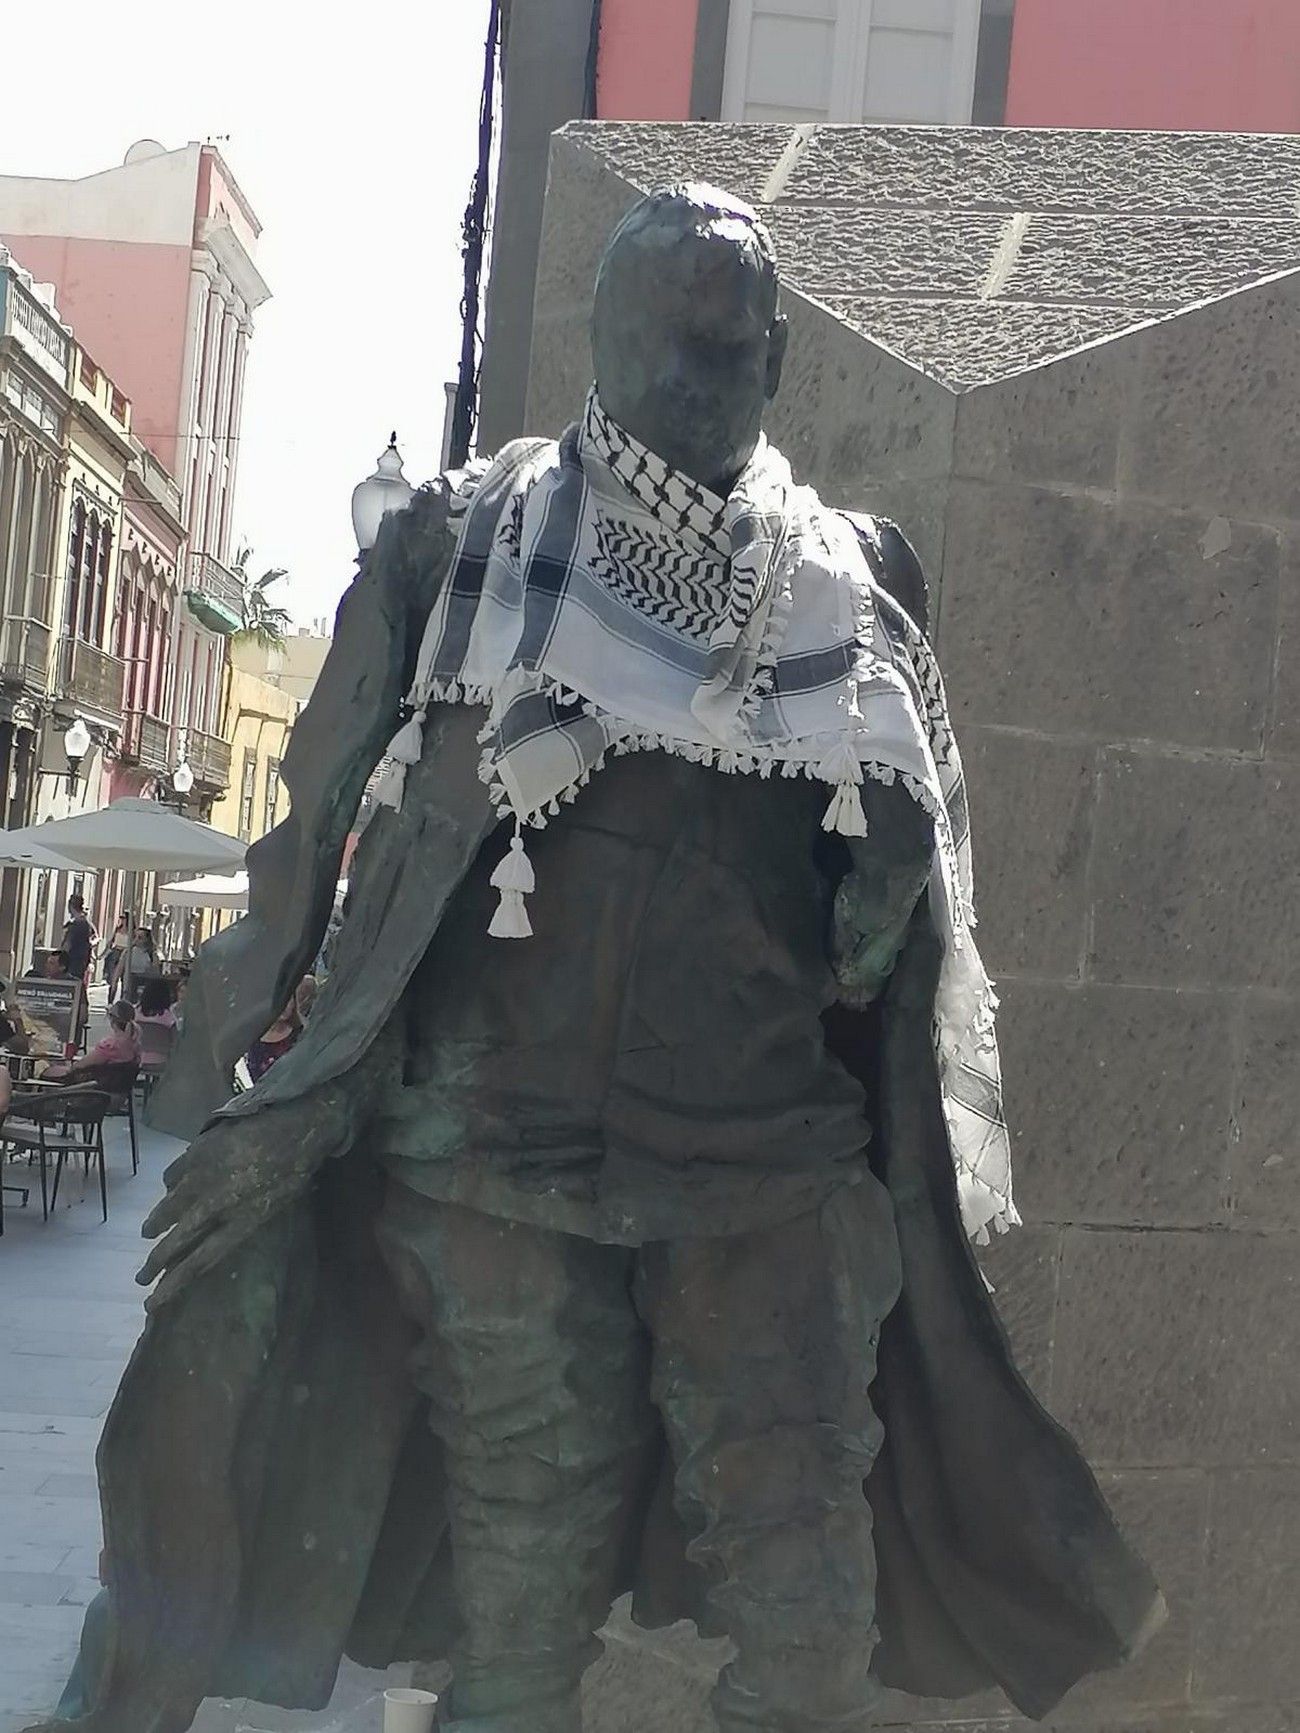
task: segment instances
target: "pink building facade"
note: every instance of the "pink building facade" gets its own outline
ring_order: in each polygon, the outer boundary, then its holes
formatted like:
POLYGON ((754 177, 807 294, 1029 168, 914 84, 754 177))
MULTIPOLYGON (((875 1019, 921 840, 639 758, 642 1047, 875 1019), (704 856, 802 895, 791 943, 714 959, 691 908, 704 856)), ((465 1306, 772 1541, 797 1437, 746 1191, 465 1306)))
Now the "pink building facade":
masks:
MULTIPOLYGON (((194 772, 197 799, 207 805, 229 785, 229 750, 218 737, 227 635, 241 623, 241 584, 230 568, 233 507, 246 374, 256 310, 270 294, 253 261, 261 225, 216 147, 192 143, 171 152, 147 139, 132 146, 121 166, 72 181, 0 175, 0 234, 33 275, 56 284, 69 324, 133 401, 135 434, 176 491, 183 545, 171 549, 175 600, 165 604, 154 582, 128 585, 119 622, 120 644, 131 647, 126 710, 133 721, 123 736, 124 764, 136 763, 145 739, 157 745, 156 723, 167 725, 169 764, 187 760, 194 772), (141 652, 155 672, 142 676, 141 652)), ((140 504, 142 517, 169 516, 156 500, 140 504)), ((148 529, 136 525, 142 556, 148 529)), ((165 545, 174 531, 170 522, 161 534, 165 545)))
POLYGON ((1016 0, 1006 117, 1009 126, 1300 133, 1300 4, 1295 0, 1086 0, 1016 0))
POLYGON ((700 0, 660 0, 654 11, 653 28, 649 28, 643 0, 602 0, 597 66, 597 117, 614 120, 686 120, 692 118, 691 99, 700 0))

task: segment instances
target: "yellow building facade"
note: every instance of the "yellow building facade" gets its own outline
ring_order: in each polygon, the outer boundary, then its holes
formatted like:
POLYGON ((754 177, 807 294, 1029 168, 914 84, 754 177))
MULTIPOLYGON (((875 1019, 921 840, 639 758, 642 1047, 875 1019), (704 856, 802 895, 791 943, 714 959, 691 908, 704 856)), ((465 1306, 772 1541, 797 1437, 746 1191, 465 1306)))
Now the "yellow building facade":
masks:
POLYGON ((281 784, 280 769, 301 705, 297 699, 267 678, 268 658, 276 652, 236 636, 229 645, 229 667, 222 732, 232 751, 230 788, 213 806, 212 824, 226 833, 251 843, 266 834, 284 817, 288 800, 281 784))

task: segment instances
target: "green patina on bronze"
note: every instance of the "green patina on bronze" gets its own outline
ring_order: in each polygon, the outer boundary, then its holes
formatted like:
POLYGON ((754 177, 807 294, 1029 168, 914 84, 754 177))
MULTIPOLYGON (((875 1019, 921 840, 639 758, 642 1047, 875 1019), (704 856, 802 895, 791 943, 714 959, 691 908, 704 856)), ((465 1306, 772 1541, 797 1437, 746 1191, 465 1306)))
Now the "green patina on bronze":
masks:
MULTIPOLYGON (((581 1062, 540 1066, 532 1119, 500 1050, 522 1051, 527 1022, 498 1015, 480 973, 448 1011, 438 972, 492 968, 481 936, 495 821, 477 771, 476 714, 435 706, 400 811, 382 811, 363 837, 331 974, 303 1042, 249 1095, 224 1106, 229 1067, 282 1005, 325 932, 342 848, 365 783, 398 722, 425 619, 448 565, 447 488, 437 483, 387 524, 341 611, 333 651, 284 763, 292 816, 250 853, 250 916, 205 949, 189 999, 182 1062, 155 1099, 159 1122, 194 1136, 154 1217, 149 1321, 111 1412, 99 1457, 112 1604, 92 1691, 76 1724, 88 1733, 182 1733, 207 1694, 323 1707, 343 1652, 369 1664, 452 1656, 454 1724, 470 1733, 577 1733, 576 1683, 612 1597, 630 1588, 644 1624, 688 1616, 737 1644, 715 1701, 720 1727, 810 1732, 863 1705, 874 1682, 953 1698, 999 1684, 1023 1711, 1041 1716, 1084 1674, 1122 1662, 1160 1617, 1155 1585, 1118 1534, 1086 1464, 1018 1377, 961 1227, 931 1035, 939 949, 924 900, 927 827, 898 789, 869 789, 870 851, 854 873, 791 785, 712 786, 703 767, 630 760, 546 846, 566 857, 548 928, 566 943, 514 951, 501 970, 551 969, 581 1062), (773 1090, 825 1089, 785 1138, 748 1150, 733 1084, 751 1064, 773 1090), (816 934, 832 930, 854 961, 855 1005, 827 1003, 816 934), (690 874, 714 872, 747 907, 733 946, 690 874), (767 963, 806 1042, 764 1045, 767 963), (542 1118, 605 1084, 603 1116, 541 1139, 542 1118), (716 1160, 691 1169, 688 1128, 653 1129, 689 1105, 716 1160), (799 894, 812 924, 764 917, 764 898, 799 894), (625 1020, 601 1018, 585 1048, 579 1011, 599 995, 625 1020), (678 931, 661 887, 667 870, 683 872, 678 931), (509 1138, 491 1137, 493 1095, 509 1102, 509 1138), (601 1210, 617 1177, 621 1235, 601 1210), (861 1122, 844 1144, 844 1103, 861 1122)), ((773 263, 750 213, 705 188, 647 200, 620 228, 598 290, 595 349, 602 402, 625 428, 699 480, 724 489, 751 453, 785 351, 773 263)), ((922 622, 925 590, 907 544, 889 527, 881 536, 891 589, 922 622)))

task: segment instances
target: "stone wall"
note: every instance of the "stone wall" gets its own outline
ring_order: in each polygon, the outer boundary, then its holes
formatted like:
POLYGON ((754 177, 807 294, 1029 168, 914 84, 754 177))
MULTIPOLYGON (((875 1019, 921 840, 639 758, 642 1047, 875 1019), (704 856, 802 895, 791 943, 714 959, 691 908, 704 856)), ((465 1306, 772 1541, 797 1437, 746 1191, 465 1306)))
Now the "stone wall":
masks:
MULTIPOLYGON (((1046 1405, 1074 1432, 1169 1595, 1173 1620, 1140 1663, 1074 1692, 1055 1722, 1110 1733, 1279 1733, 1300 1723, 1300 674, 1300 276, 1282 276, 1014 376, 956 392, 870 342, 807 295, 790 293, 791 361, 769 432, 828 501, 887 510, 914 536, 930 570, 939 646, 970 773, 984 953, 1003 990, 1005 1065, 1025 1229, 990 1247, 986 1263, 1024 1369, 1046 1405)), ((637 192, 592 153, 560 139, 554 147, 529 394, 531 427, 552 430, 572 415, 589 375, 584 329, 602 237, 637 192)), ((591 1725, 600 1733, 701 1728, 711 1661, 687 1633, 636 1642, 619 1626, 591 1686, 591 1725)), ((996 1696, 957 1706, 888 1698, 883 1723, 1016 1724, 1005 1702, 996 1696)), ((746 191, 744 157, 728 183, 746 191)))

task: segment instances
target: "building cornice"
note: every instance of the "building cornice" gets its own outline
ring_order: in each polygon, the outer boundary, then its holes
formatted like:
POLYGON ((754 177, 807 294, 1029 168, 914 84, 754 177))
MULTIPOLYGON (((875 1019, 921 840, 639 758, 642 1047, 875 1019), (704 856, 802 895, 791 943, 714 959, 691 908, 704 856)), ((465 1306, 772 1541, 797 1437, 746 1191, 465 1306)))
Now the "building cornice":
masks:
POLYGON ((250 313, 270 298, 271 291, 229 223, 206 219, 199 225, 198 238, 199 246, 207 249, 230 280, 250 313))
POLYGON ((74 398, 71 409, 73 417, 92 431, 96 438, 111 449, 115 457, 120 458, 125 470, 134 459, 134 447, 130 434, 122 431, 94 404, 82 398, 74 398))

